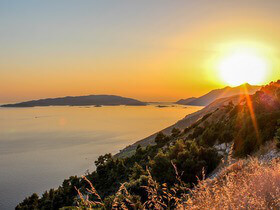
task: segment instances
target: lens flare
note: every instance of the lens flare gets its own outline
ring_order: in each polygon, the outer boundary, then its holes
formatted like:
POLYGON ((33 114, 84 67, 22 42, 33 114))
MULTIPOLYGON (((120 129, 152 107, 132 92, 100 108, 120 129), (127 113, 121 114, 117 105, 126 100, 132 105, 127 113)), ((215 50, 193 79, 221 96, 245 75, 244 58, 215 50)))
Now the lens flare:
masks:
POLYGON ((230 85, 236 86, 244 83, 257 84, 261 84, 265 79, 267 74, 268 68, 268 64, 265 58, 261 57, 261 56, 254 52, 246 51, 238 51, 228 55, 224 57, 220 63, 218 68, 220 73, 221 79, 230 85))

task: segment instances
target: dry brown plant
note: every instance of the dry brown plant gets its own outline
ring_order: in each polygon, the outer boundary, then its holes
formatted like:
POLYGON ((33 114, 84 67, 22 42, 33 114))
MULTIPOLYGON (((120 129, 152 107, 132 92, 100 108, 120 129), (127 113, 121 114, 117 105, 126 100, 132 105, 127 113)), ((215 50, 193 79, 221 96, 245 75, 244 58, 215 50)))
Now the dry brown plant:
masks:
POLYGON ((251 159, 247 160, 240 160, 226 168, 218 177, 212 180, 207 179, 200 181, 196 187, 192 189, 188 199, 184 204, 184 209, 260 209, 280 209, 280 160, 275 160, 270 163, 263 164, 256 159, 251 159))

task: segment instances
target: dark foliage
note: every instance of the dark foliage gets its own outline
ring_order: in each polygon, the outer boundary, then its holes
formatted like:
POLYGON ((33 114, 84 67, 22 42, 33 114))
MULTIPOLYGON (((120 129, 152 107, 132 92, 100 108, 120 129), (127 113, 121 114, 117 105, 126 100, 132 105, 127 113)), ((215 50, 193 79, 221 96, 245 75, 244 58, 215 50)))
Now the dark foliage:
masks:
MULTIPOLYGON (((86 176, 91 181, 98 192, 110 207, 110 196, 116 193, 119 188, 121 183, 129 182, 129 190, 133 195, 140 196, 143 202, 147 196, 145 191, 141 186, 145 185, 147 180, 146 167, 149 167, 153 176, 160 184, 165 182, 171 185, 176 182, 176 175, 173 167, 171 161, 175 163, 182 175, 182 180, 190 185, 196 182, 196 176, 200 175, 203 168, 210 172, 214 169, 219 162, 220 158, 215 150, 198 145, 195 141, 190 141, 176 140, 173 146, 169 146, 163 150, 163 148, 173 137, 167 136, 159 133, 157 137, 157 145, 144 148, 138 147, 136 152, 133 156, 123 159, 115 159, 109 154, 101 155, 96 162, 95 160, 96 170, 92 173, 86 176)), ((64 206, 70 206, 75 205, 77 193, 73 186, 80 188, 82 192, 85 192, 86 184, 84 180, 76 177, 71 177, 62 184, 57 190, 52 190, 45 192, 41 198, 35 194, 25 200, 17 206, 17 209, 58 209, 64 206)), ((177 129, 175 133, 178 135, 177 129)))

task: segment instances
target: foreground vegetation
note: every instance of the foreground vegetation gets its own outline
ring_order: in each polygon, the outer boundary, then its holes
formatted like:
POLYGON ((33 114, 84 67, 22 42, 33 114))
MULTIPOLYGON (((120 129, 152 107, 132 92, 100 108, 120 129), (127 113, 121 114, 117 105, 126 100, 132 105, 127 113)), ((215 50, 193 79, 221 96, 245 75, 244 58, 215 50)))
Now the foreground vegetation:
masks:
MULTIPOLYGON (((181 181, 177 173, 178 184, 174 185, 170 191, 166 188, 166 184, 159 185, 149 174, 149 182, 148 186, 144 186, 149 195, 148 200, 142 204, 138 201, 129 193, 124 184, 122 184, 115 196, 112 207, 115 209, 164 209, 168 208, 200 210, 203 209, 280 209, 280 160, 274 160, 268 163, 262 163, 257 159, 250 158, 247 160, 240 160, 223 168, 222 172, 215 179, 207 179, 199 180, 197 185, 192 189, 187 188, 185 183, 181 181)), ((99 199, 96 201, 92 201, 87 197, 79 193, 81 200, 77 209, 92 209, 98 207, 104 209, 106 205, 99 196, 92 184, 85 178, 89 184, 90 188, 87 192, 99 199)), ((176 172, 176 167, 173 168, 176 172)))
MULTIPOLYGON (((128 208, 158 208, 174 208, 179 205, 193 205, 193 208, 199 208, 197 200, 209 197, 209 203, 219 198, 204 194, 196 188, 194 192, 188 189, 198 184, 200 190, 204 185, 197 180, 208 176, 220 163, 222 156, 226 158, 228 145, 233 145, 233 156, 238 157, 245 157, 254 153, 266 142, 274 139, 279 146, 280 139, 280 80, 263 88, 252 96, 246 96, 242 102, 236 105, 232 103, 222 106, 215 111, 206 115, 192 125, 183 130, 173 129, 172 134, 168 136, 161 133, 156 136, 154 145, 150 145, 145 148, 139 146, 132 156, 121 159, 115 158, 108 154, 101 156, 95 161, 96 171, 86 175, 86 179, 79 177, 70 177, 56 190, 52 189, 44 193, 40 199, 36 193, 26 199, 15 208, 18 209, 57 209, 67 206, 75 206, 79 203, 83 205, 93 205, 100 208, 122 208, 115 203, 128 206, 130 202, 134 205, 128 208), (80 199, 77 193, 77 189, 83 195, 87 195, 90 203, 86 203, 86 199, 80 199), (225 150, 221 152, 218 145, 226 145, 225 150), (92 183, 91 192, 87 190, 89 183, 92 183)), ((225 176, 226 182, 220 182, 220 190, 235 190, 229 187, 229 183, 236 185, 241 184, 241 180, 226 180, 232 176, 225 176)), ((244 170, 243 179, 250 168, 250 164, 244 170)), ((210 194, 216 191, 207 185, 210 194)), ((226 194, 232 196, 233 194, 226 194)))

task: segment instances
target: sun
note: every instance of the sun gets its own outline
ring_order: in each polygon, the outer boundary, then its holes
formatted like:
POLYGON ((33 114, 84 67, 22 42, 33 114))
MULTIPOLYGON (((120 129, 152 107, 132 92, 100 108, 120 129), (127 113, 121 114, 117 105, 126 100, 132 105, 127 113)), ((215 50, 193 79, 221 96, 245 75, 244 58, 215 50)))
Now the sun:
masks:
POLYGON ((256 52, 249 50, 238 50, 231 53, 222 58, 219 64, 218 68, 220 75, 221 79, 228 84, 232 86, 240 85, 244 83, 248 83, 253 85, 260 84, 265 81, 268 70, 268 63, 266 59, 256 52))

